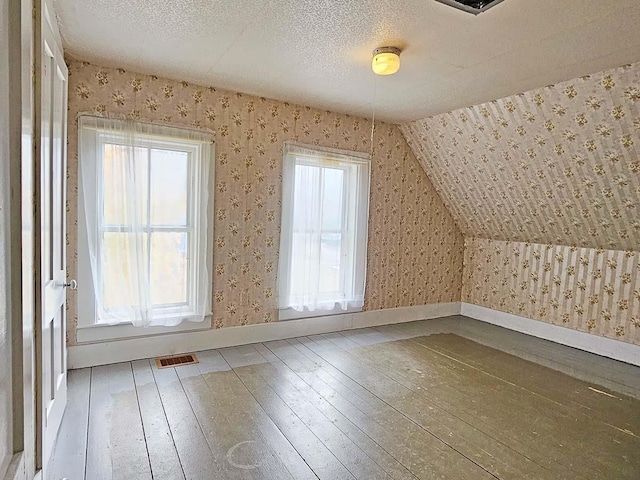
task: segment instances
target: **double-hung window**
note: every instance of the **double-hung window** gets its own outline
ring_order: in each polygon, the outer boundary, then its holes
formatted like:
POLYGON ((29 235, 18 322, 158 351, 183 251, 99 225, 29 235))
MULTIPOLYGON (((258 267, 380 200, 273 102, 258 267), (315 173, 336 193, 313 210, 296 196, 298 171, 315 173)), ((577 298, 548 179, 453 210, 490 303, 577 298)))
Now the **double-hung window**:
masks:
POLYGON ((129 324, 135 327, 173 327, 185 320, 201 322, 210 317, 211 301, 211 217, 212 207, 208 193, 213 172, 213 147, 211 135, 186 129, 113 119, 81 116, 79 120, 79 252, 78 256, 79 294, 79 326, 129 324))
POLYGON ((370 171, 370 160, 367 154, 299 145, 294 143, 285 143, 283 163, 283 189, 279 276, 279 319, 286 319, 361 311, 364 300, 370 171))

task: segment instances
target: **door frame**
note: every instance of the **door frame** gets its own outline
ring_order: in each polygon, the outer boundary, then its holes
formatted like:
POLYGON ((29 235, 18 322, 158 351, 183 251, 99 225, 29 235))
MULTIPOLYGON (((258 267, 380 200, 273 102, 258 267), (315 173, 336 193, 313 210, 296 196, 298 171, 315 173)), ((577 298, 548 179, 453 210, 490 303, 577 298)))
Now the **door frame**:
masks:
POLYGON ((10 312, 11 358, 13 412, 12 419, 12 439, 13 455, 5 480, 32 480, 35 474, 35 358, 34 329, 35 325, 33 268, 34 254, 33 248, 34 240, 33 190, 34 156, 33 115, 34 89, 32 72, 34 64, 33 19, 33 0, 2 0, 8 2, 8 31, 9 57, 8 82, 10 92, 8 110, 9 136, 9 173, 10 275, 7 295, 10 312))

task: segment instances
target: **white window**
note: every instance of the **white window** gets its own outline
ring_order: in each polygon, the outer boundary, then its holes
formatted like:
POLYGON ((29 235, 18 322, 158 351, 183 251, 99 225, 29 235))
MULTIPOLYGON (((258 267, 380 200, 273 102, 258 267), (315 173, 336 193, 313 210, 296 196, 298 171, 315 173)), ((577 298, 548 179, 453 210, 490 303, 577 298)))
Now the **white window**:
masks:
MULTIPOLYGON (((210 321, 211 295, 211 213, 214 209, 209 200, 209 180, 213 173, 213 145, 210 135, 185 129, 82 115, 79 120, 79 159, 80 169, 79 208, 79 335, 88 341, 104 337, 104 329, 100 334, 80 332, 82 326, 119 325, 119 334, 112 333, 106 336, 123 336, 164 332, 186 320, 196 322, 210 321), (139 329, 137 333, 131 333, 131 327, 163 327, 152 329, 139 329)), ((203 328, 202 323, 187 325, 181 329, 203 328)))
POLYGON ((368 155, 354 152, 308 147, 292 143, 285 143, 283 163, 283 189, 279 276, 279 319, 285 319, 360 311, 364 301, 369 192, 370 161, 368 155))

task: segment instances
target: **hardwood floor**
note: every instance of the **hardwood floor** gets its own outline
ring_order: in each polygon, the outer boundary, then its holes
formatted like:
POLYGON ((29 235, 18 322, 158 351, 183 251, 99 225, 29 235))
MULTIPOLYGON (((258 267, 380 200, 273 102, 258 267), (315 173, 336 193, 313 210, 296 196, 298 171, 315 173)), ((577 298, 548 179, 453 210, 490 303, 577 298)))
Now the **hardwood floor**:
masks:
POLYGON ((407 479, 640 479, 640 369, 498 328, 458 317, 329 334, 197 353, 199 364, 158 370, 154 361, 142 360, 69 372, 69 403, 53 457, 50 480, 151 479, 407 479), (469 338, 512 352, 517 356, 477 343, 469 338), (558 370, 596 381, 579 380, 558 370), (449 331, 454 321, 456 334, 438 332, 449 331))

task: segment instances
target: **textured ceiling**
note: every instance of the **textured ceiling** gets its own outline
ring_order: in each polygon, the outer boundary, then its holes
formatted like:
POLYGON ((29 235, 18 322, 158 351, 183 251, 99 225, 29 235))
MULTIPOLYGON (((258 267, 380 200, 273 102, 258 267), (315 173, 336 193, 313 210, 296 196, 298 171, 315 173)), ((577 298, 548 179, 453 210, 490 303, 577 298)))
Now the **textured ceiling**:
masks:
POLYGON ((56 0, 55 5, 67 55, 109 66, 115 66, 332 110, 370 117, 375 103, 377 117, 390 121, 407 121, 494 99, 567 79, 640 60, 640 10, 638 0, 507 0, 477 17, 431 0, 56 0), (373 48, 389 44, 403 47, 401 72, 385 78, 374 76, 369 67, 373 48))
POLYGON ((463 232, 468 235, 485 238, 640 251, 640 64, 635 64, 475 106, 404 124, 400 128, 463 232))

